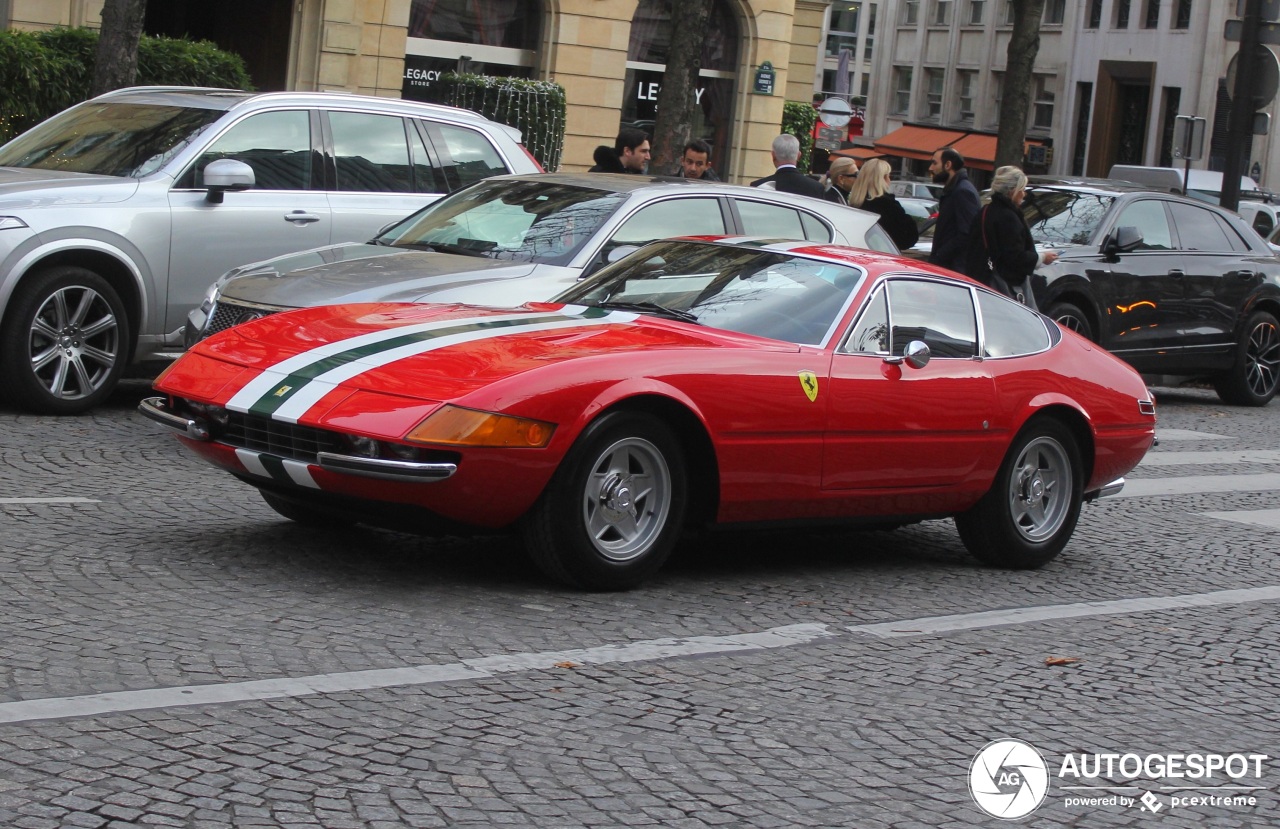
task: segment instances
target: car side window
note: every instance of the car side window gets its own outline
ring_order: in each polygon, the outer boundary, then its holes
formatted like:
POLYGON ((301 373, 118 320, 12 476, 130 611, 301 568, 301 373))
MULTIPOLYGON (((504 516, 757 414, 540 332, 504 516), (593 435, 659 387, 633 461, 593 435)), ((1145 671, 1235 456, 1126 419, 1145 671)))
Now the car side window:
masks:
POLYGON ((311 190, 313 158, 309 112, 302 110, 286 110, 255 114, 239 122, 218 138, 199 156, 189 177, 184 175, 181 186, 203 187, 203 170, 212 160, 229 159, 245 162, 253 169, 255 177, 254 189, 277 190, 311 190))
POLYGON ((653 241, 674 236, 697 235, 722 235, 727 232, 718 199, 709 197, 668 199, 645 206, 623 222, 611 239, 611 245, 641 245, 653 241))
POLYGON ((822 242, 831 242, 831 235, 825 226, 814 227, 804 221, 807 215, 793 208, 746 199, 735 199, 744 230, 746 235, 793 239, 803 239, 822 242), (816 231, 816 235, 809 235, 816 231))
POLYGON ((1192 205, 1171 202, 1170 207, 1178 233, 1181 250, 1226 252, 1233 249, 1224 231, 1215 220, 1216 216, 1212 211, 1192 205))
POLYGON ((984 356, 991 358, 1009 357, 1036 353, 1046 350, 1051 343, 1049 332, 1042 317, 1020 303, 1006 297, 979 290, 978 295, 984 335, 984 356))
POLYGON ((1142 199, 1125 206, 1116 222, 1116 227, 1135 226, 1143 236, 1143 242, 1136 250, 1172 250, 1174 247, 1163 200, 1153 199, 1142 199))
POLYGON ((840 350, 844 353, 887 354, 889 350, 889 324, 887 300, 883 289, 877 289, 871 298, 867 302, 853 329, 840 350))
POLYGON ((413 120, 410 120, 409 140, 414 176, 414 192, 443 194, 450 191, 443 172, 433 158, 422 135, 413 120))
POLYGON ((337 190, 349 192, 413 192, 413 177, 403 120, 398 116, 334 111, 328 114, 333 143, 337 190))
POLYGON ((977 341, 976 320, 971 292, 968 288, 931 281, 910 279, 894 279, 888 285, 890 332, 890 353, 895 356, 903 355, 908 344, 914 340, 920 340, 929 346, 934 358, 971 358, 977 355, 977 341))
POLYGON ((436 123, 430 127, 438 148, 442 141, 450 159, 445 165, 445 175, 452 191, 486 178, 510 172, 496 149, 485 136, 477 131, 451 125, 436 123))

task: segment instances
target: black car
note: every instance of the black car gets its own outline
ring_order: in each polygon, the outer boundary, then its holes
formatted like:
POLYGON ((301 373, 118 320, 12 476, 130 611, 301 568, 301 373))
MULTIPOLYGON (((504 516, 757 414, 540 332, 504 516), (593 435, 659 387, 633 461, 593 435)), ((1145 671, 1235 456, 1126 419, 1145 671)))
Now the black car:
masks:
POLYGON ((1206 377, 1226 403, 1263 406, 1276 394, 1280 371, 1280 262, 1266 242, 1240 217, 1215 205, 1109 181, 1085 180, 1030 184, 1023 207, 1037 245, 1059 250, 1059 260, 1039 270, 1036 290, 1039 307, 1047 315, 1108 349, 1145 374, 1206 377))

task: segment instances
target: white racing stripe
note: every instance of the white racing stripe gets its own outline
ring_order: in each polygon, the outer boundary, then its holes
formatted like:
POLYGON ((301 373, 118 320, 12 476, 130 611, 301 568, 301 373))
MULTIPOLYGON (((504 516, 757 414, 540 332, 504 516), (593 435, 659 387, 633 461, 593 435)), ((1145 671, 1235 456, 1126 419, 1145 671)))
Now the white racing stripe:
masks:
POLYGON ((291 459, 283 459, 283 465, 284 469, 292 481, 300 486, 316 489, 321 489, 309 472, 308 465, 304 462, 291 459))

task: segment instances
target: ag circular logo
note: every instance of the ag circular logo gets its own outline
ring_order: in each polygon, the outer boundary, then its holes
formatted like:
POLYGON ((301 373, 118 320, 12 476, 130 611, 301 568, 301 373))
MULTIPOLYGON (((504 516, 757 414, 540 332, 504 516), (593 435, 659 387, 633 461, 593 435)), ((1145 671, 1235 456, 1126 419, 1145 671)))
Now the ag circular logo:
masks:
POLYGON ((1028 815, 1040 806, 1048 792, 1049 776, 1047 765, 1038 751, 1029 744, 1019 740, 1007 738, 991 742, 978 752, 971 764, 969 774, 969 787, 975 803, 986 813, 999 819, 1016 819, 1028 815))

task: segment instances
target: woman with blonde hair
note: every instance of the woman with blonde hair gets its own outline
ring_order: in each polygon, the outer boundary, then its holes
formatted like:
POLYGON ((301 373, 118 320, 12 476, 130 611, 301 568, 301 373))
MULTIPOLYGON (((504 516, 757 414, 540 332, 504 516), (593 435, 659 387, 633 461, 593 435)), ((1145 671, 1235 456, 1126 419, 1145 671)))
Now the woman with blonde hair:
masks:
POLYGON ((846 156, 838 156, 833 159, 827 172, 820 181, 824 188, 824 198, 842 204, 847 204, 850 191, 854 185, 858 171, 858 165, 854 159, 846 156))
POLYGON ((1056 251, 1037 252, 1029 227, 1021 209, 1028 180, 1024 172, 1013 165, 998 168, 992 181, 990 202, 979 214, 970 234, 968 275, 1022 302, 1032 308, 1037 308, 1030 277, 1038 266, 1056 261, 1056 251))
POLYGON ((889 188, 891 169, 890 165, 882 159, 871 159, 864 163, 848 200, 849 206, 873 212, 880 216, 879 223, 890 236, 901 251, 914 246, 919 237, 917 224, 905 211, 889 188))

